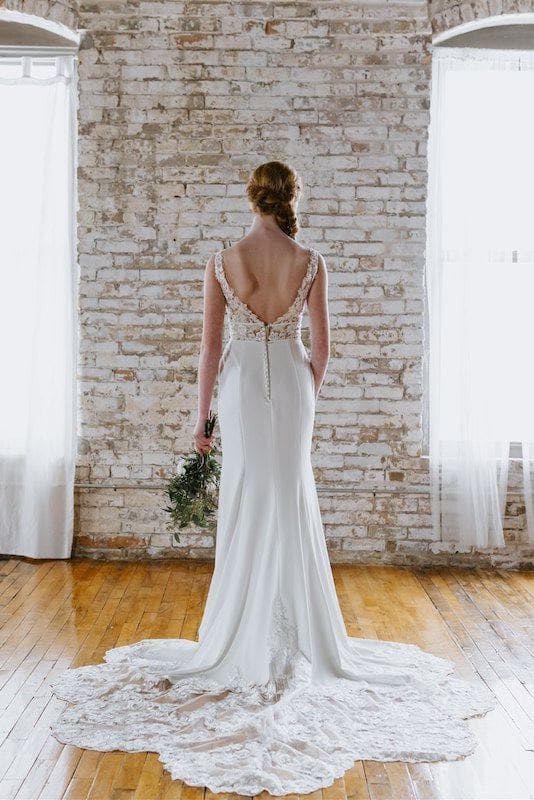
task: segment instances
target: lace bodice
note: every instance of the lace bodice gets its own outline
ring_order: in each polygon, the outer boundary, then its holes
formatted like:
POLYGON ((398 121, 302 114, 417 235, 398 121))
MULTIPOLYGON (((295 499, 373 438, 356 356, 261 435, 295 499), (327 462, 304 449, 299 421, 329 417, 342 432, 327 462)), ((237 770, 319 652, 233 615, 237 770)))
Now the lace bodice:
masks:
POLYGON ((266 340, 299 338, 303 313, 306 299, 310 288, 318 270, 318 251, 310 248, 308 267, 294 300, 287 310, 271 323, 266 323, 257 316, 237 295, 233 289, 228 283, 224 269, 222 251, 218 251, 215 256, 215 274, 223 292, 226 301, 231 337, 240 340, 247 339, 266 340))

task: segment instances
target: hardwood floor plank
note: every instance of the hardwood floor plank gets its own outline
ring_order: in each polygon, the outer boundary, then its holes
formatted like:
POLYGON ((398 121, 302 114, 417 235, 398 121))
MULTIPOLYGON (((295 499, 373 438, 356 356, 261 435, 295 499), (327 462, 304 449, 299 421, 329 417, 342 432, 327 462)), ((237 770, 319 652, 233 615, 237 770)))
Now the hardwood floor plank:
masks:
MULTIPOLYGON (((107 649, 144 638, 197 637, 213 568, 208 562, 111 563, 77 559, 67 562, 30 562, 8 559, 0 564, 0 800, 205 800, 244 800, 237 795, 219 795, 172 780, 155 753, 99 753, 62 745, 50 735, 49 726, 65 705, 49 691, 49 680, 66 667, 99 662, 107 649)), ((329 788, 302 797, 312 800, 507 800, 534 799, 534 745, 534 574, 483 570, 414 570, 386 567, 355 567, 342 565, 332 569, 349 636, 414 643, 457 664, 458 674, 469 680, 482 679, 497 697, 497 709, 471 722, 479 743, 474 753, 464 759, 431 763, 358 762, 329 788)))
POLYGON ((84 750, 80 751, 80 758, 69 783, 63 795, 64 800, 86 800, 94 780, 96 769, 102 754, 96 751, 84 750))
POLYGON ((370 797, 363 764, 361 761, 355 763, 353 767, 348 770, 345 774, 345 784, 347 800, 369 800, 370 797))

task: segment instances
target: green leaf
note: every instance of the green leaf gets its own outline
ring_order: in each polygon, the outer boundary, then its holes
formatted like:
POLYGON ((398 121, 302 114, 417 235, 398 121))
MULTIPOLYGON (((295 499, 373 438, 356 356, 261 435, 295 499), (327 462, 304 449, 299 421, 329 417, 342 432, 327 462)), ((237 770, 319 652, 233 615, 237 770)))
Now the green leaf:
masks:
MULTIPOLYGON (((202 528, 213 528, 217 505, 217 499, 220 476, 220 465, 215 455, 217 449, 213 446, 209 453, 203 454, 194 451, 184 458, 180 472, 170 479, 167 486, 167 493, 171 504, 164 509, 171 516, 167 527, 174 531, 175 541, 180 542, 176 529, 181 529, 191 526, 202 528)), ((217 419, 217 414, 210 412, 205 427, 205 435, 209 437, 213 432, 217 419)))

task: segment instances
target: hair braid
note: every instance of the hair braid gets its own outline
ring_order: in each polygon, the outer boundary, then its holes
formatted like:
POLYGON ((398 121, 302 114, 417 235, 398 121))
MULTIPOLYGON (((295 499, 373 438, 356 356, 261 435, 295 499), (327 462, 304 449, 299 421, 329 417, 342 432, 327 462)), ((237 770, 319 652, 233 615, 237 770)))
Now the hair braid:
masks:
POLYGON ((253 207, 263 213, 273 215, 281 230, 291 238, 295 238, 299 228, 298 221, 295 211, 295 206, 301 191, 301 183, 298 174, 290 166, 278 161, 271 161, 261 165, 252 172, 246 187, 247 196, 253 207))

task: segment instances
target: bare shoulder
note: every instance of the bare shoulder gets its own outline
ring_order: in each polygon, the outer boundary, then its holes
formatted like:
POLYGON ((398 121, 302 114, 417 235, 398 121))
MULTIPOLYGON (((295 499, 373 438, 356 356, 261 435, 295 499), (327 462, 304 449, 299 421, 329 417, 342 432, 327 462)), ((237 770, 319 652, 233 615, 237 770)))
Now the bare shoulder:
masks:
POLYGON ((302 245, 286 236, 278 237, 270 241, 263 240, 254 235, 249 234, 221 251, 222 255, 226 262, 230 264, 234 261, 238 263, 245 262, 251 257, 255 257, 259 252, 275 254, 278 259, 283 258, 296 265, 304 265, 309 257, 310 248, 302 245))
POLYGON ((237 250, 240 243, 241 242, 238 242, 225 248, 221 248, 220 252, 223 257, 227 256, 227 255, 231 254, 237 250))

